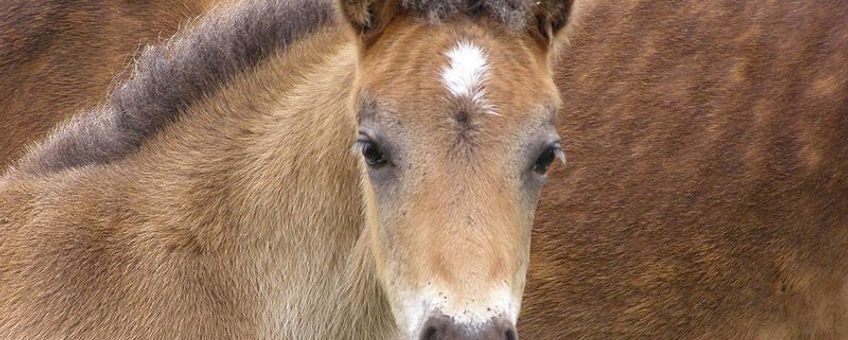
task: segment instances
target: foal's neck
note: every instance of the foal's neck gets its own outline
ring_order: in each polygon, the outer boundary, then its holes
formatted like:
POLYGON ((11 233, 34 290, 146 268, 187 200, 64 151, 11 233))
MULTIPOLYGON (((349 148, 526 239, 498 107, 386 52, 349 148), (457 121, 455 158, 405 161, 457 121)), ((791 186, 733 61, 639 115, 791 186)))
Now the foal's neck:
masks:
POLYGON ((260 313, 267 335, 297 338, 379 338, 393 331, 393 322, 373 272, 368 241, 362 234, 363 221, 358 162, 350 150, 355 134, 355 122, 348 106, 348 97, 354 75, 355 52, 336 28, 328 28, 237 78, 222 91, 191 109, 189 118, 157 137, 155 144, 163 146, 160 150, 148 149, 135 159, 144 170, 141 178, 154 178, 140 187, 158 200, 151 209, 164 206, 171 210, 151 213, 172 217, 161 222, 166 234, 185 235, 212 266, 223 268, 237 286, 259 287, 256 299, 262 305, 260 313))

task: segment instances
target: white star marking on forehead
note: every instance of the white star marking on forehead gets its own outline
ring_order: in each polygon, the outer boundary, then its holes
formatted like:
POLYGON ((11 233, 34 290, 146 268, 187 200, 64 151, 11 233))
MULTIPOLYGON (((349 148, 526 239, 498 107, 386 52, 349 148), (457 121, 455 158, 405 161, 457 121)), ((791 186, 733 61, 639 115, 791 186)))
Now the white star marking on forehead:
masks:
POLYGON ((488 61, 485 52, 479 47, 470 42, 464 41, 460 41, 451 49, 446 54, 449 60, 449 64, 441 73, 443 83, 453 96, 460 98, 468 98, 476 105, 481 106, 486 112, 494 114, 494 108, 487 103, 485 96, 484 85, 489 69, 488 61))

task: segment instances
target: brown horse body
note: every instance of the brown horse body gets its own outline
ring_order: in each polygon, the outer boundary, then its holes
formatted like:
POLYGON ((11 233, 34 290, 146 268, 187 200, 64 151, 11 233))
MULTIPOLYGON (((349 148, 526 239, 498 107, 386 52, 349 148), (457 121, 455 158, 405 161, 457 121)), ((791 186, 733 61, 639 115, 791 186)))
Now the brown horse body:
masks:
POLYGON ((140 47, 171 36, 182 23, 199 15, 210 6, 211 0, 106 1, 102 0, 60 1, 55 0, 13 0, 4 2, 0 15, 0 169, 4 169, 24 153, 26 144, 44 137, 51 128, 71 115, 100 103, 108 92, 108 87, 119 72, 125 68, 140 47))
MULTIPOLYGON (((553 173, 540 201, 520 330, 525 339, 596 338, 686 338, 837 339, 846 337, 848 209, 840 194, 847 192, 848 114, 847 36, 843 27, 848 15, 840 1, 727 3, 692 1, 636 1, 632 2, 586 1, 576 3, 577 19, 569 29, 570 48, 563 51, 558 82, 564 102, 558 122, 571 162, 553 173)), ((179 206, 187 202, 209 202, 209 209, 231 209, 215 198, 225 188, 193 180, 217 163, 212 152, 200 166, 158 165, 146 158, 122 160, 110 168, 73 170, 60 190, 76 193, 74 201, 103 196, 111 203, 78 211, 79 216, 96 216, 100 210, 119 220, 138 216, 132 209, 144 209, 148 228, 139 231, 152 241, 134 245, 140 254, 157 248, 152 235, 171 235, 161 249, 203 251, 206 240, 193 239, 189 231, 162 230, 157 224, 170 225, 158 205, 179 206), (145 182, 127 184, 125 168, 144 174, 169 173, 174 181, 150 190, 145 182), (122 192, 149 192, 146 202, 128 201, 122 192), (119 182, 111 191, 79 190, 119 182)), ((152 328, 151 336, 249 334, 259 316, 244 317, 249 305, 270 306, 254 289, 236 297, 216 287, 230 287, 232 277, 255 275, 259 272, 237 268, 242 258, 232 260, 232 276, 209 272, 207 263, 173 263, 163 271, 183 266, 180 274, 207 283, 200 301, 143 301, 140 295, 127 301, 99 295, 91 305, 67 306, 67 313, 94 313, 99 308, 115 308, 114 322, 131 319, 152 328), (196 324, 180 331, 153 314, 164 306, 196 324), (228 333, 207 325, 224 320, 239 320, 245 329, 228 333), (209 315, 186 313, 194 303, 216 308, 209 315)), ((46 268, 64 269, 66 282, 26 288, 45 304, 72 303, 90 285, 127 279, 95 260, 137 242, 122 233, 94 229, 82 234, 60 225, 52 227, 53 246, 9 248, 9 235, 0 258, 11 259, 8 249, 29 250, 27 262, 17 252, 15 267, 29 262, 33 278, 46 268), (84 239, 91 244, 78 255, 65 243, 70 239, 84 239), (53 249, 57 256, 43 258, 43 249, 53 249)), ((361 223, 358 205, 329 206, 318 191, 356 186, 328 170, 296 177, 315 186, 310 192, 298 192, 299 202, 287 208, 325 212, 307 225, 361 223), (341 222, 328 214, 351 217, 341 222)), ((64 209, 72 203, 25 194, 56 185, 57 176, 8 181, 0 223, 35 217, 33 210, 17 210, 10 202, 28 202, 42 208, 64 209)), ((391 322, 381 301, 362 320, 334 320, 318 306, 302 313, 316 313, 314 336, 346 334, 357 339, 381 334, 351 335, 354 329, 382 329, 391 322), (323 322, 337 325, 324 330, 323 322)), ((327 261, 309 262, 323 269, 349 265, 349 259, 326 258, 324 239, 345 239, 340 248, 358 248, 352 236, 311 235, 303 249, 315 249, 310 254, 327 261)), ((290 306, 333 290, 332 285, 351 287, 344 274, 300 293, 290 306)), ((136 289, 163 289, 162 296, 189 296, 164 282, 140 283, 136 289)), ((261 317, 286 321, 283 326, 309 328, 308 320, 293 321, 275 311, 261 317)), ((183 147, 206 150, 236 143, 223 141, 209 144, 186 139, 183 147)), ((363 298, 359 303, 382 299, 372 280, 373 291, 345 291, 363 298)), ((122 272, 146 267, 140 257, 127 257, 122 272)), ((241 128, 243 123, 222 120, 213 131, 241 128)), ((303 116, 303 131, 325 124, 303 116)), ((69 320, 55 314, 55 329, 67 329, 69 320)), ((178 224, 190 225, 194 216, 186 214, 178 224)), ((297 268, 289 275, 306 275, 308 268, 297 268)), ((254 122, 253 126, 276 126, 271 122, 254 122)), ((324 164, 341 155, 326 154, 324 164)), ((221 229, 218 243, 230 235, 221 229)), ((348 201, 360 202, 357 193, 348 201)))
POLYGON ((691 1, 589 1, 576 3, 574 27, 569 28, 570 49, 563 51, 557 80, 565 104, 558 119, 569 158, 568 166, 555 171, 539 203, 521 334, 532 339, 598 338, 729 339, 848 339, 848 200, 848 99, 848 4, 844 1, 691 1))

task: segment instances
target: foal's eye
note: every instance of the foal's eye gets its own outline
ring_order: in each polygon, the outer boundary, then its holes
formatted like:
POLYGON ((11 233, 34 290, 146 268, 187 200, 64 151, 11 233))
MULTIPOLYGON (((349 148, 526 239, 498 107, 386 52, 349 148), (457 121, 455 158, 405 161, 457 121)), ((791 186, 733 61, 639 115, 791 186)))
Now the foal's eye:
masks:
POLYGON ((549 169, 555 159, 559 156, 562 151, 559 146, 550 146, 543 151, 539 156, 536 161, 534 167, 534 171, 540 174, 545 174, 549 169))
POLYGON ((387 163, 382 152, 376 144, 370 141, 360 141, 360 149, 363 156, 367 164, 372 167, 381 167, 387 163))

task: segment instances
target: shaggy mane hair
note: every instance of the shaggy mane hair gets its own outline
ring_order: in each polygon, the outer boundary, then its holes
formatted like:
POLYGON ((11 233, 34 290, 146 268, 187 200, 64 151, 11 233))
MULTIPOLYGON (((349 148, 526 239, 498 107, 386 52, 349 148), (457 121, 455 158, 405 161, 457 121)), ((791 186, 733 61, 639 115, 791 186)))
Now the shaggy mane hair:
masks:
POLYGON ((421 13, 431 20, 436 21, 451 17, 460 14, 474 16, 487 15, 515 30, 524 29, 526 24, 534 17, 547 16, 555 13, 564 18, 567 16, 572 1, 555 0, 435 0, 401 0, 401 8, 416 13, 421 13))
POLYGON ((23 170, 32 173, 44 173, 91 164, 105 163, 120 159, 133 152, 148 139, 179 118, 186 108, 202 98, 212 96, 238 74, 248 70, 316 30, 335 20, 334 9, 331 2, 304 0, 269 0, 265 1, 248 1, 228 6, 221 6, 165 43, 146 48, 136 62, 129 78, 117 84, 110 94, 105 107, 81 114, 59 127, 46 142, 30 151, 22 160, 23 170))

